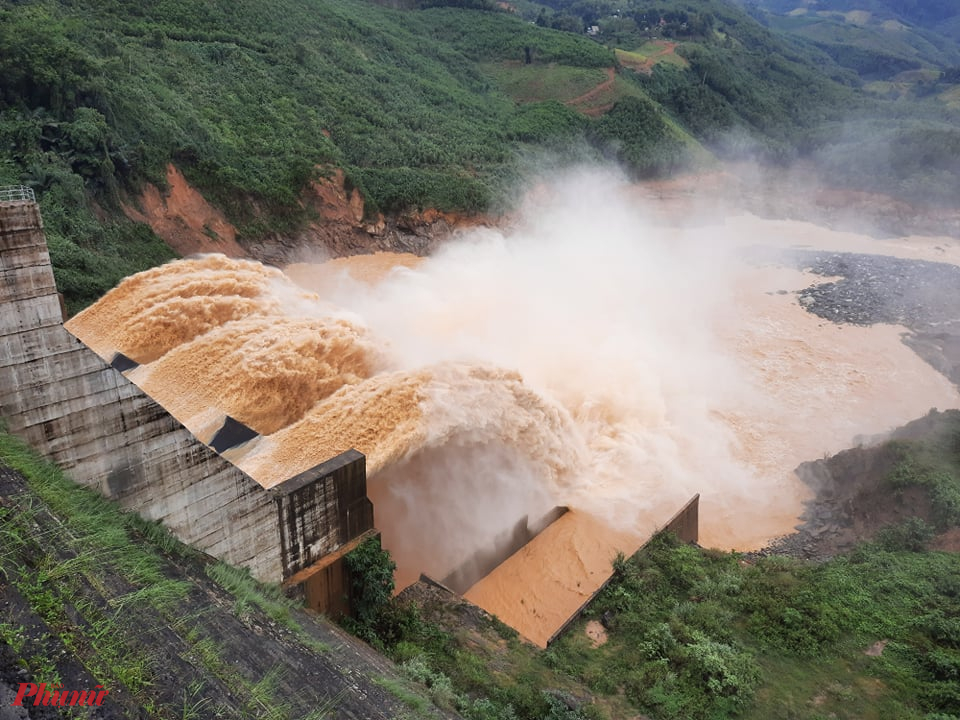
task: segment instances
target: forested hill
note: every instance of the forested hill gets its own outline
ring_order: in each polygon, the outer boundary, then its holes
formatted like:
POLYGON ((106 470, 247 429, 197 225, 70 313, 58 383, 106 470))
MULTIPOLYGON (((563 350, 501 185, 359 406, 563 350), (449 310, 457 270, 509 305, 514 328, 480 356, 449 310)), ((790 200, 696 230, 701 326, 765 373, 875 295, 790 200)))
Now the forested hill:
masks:
POLYGON ((171 256, 149 228, 126 219, 118 208, 149 182, 163 186, 170 162, 238 227, 240 243, 294 230, 310 220, 300 201, 309 181, 338 167, 364 196, 367 215, 430 207, 465 211, 496 210, 530 157, 610 158, 638 176, 660 175, 725 158, 749 156, 777 164, 809 156, 850 181, 932 200, 955 198, 958 110, 950 94, 960 81, 923 58, 922 69, 936 74, 936 91, 864 89, 864 77, 823 44, 776 26, 774 9, 742 8, 725 0, 626 0, 493 3, 486 0, 431 0, 375 3, 368 0, 263 0, 135 3, 128 0, 0 1, 0 184, 21 183, 34 187, 40 196, 58 280, 74 309, 97 297, 120 278, 171 256), (868 151, 863 133, 843 134, 853 118, 887 146, 890 132, 898 132, 897 157, 868 151), (873 164, 858 175, 851 157, 870 157, 873 164))
POLYGON ((777 14, 799 16, 811 14, 823 16, 836 13, 842 14, 846 20, 865 23, 874 17, 882 21, 895 21, 910 27, 948 36, 960 41, 960 6, 953 0, 822 0, 813 5, 802 0, 759 0, 751 4, 777 14), (848 17, 846 13, 857 13, 858 16, 848 17))
POLYGON ((856 71, 867 79, 888 80, 905 71, 929 70, 924 79, 930 84, 937 79, 936 70, 955 74, 960 67, 960 5, 952 0, 825 0, 813 6, 796 0, 761 0, 747 6, 759 21, 807 41, 823 50, 839 63, 856 71))

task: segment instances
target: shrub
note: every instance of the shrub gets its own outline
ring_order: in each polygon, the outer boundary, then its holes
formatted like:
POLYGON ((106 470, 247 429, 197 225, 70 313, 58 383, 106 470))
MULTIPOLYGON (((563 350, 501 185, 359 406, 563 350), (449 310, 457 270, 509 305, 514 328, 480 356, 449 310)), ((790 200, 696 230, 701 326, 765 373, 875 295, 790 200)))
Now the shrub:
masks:
POLYGON ((717 642, 699 633, 695 633, 694 642, 687 645, 685 649, 689 664, 689 671, 696 677, 702 678, 710 695, 717 699, 722 699, 722 705, 731 710, 745 707, 751 698, 760 678, 760 669, 750 654, 729 644, 717 642))
POLYGON ((913 517, 902 522, 882 529, 877 536, 877 543, 884 549, 890 551, 898 551, 903 550, 913 552, 919 552, 925 549, 933 538, 935 533, 934 528, 919 518, 913 517))
POLYGON ((345 556, 345 561, 350 577, 352 616, 346 619, 345 623, 349 630, 363 639, 376 645, 383 645, 382 634, 392 615, 391 601, 395 585, 393 574, 397 566, 386 550, 382 549, 379 536, 366 539, 356 548, 345 556))

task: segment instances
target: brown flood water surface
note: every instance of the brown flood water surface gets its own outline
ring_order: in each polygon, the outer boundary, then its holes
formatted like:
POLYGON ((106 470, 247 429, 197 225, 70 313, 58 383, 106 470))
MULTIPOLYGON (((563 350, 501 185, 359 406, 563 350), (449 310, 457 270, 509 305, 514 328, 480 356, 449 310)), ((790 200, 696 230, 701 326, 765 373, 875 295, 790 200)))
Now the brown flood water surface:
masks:
POLYGON ((267 488, 352 447, 366 454, 369 492, 385 545, 397 558, 399 588, 426 572, 438 579, 476 561, 521 524, 563 504, 571 511, 470 589, 466 596, 541 645, 608 578, 616 551, 632 553, 695 493, 701 493, 701 544, 725 548, 752 549, 794 529, 808 492, 792 471, 801 463, 850 446, 858 437, 883 433, 934 408, 960 407, 956 389, 899 341, 903 328, 838 326, 809 314, 798 304, 795 291, 824 279, 773 264, 745 263, 737 248, 756 245, 800 245, 959 261, 958 249, 943 239, 882 240, 738 214, 685 229, 647 223, 642 206, 611 202, 600 181, 570 192, 506 234, 485 229, 451 242, 430 258, 385 253, 292 266, 284 273, 250 262, 210 256, 176 262, 132 277, 66 326, 107 360, 118 350, 142 364, 127 374, 205 441, 229 414, 263 435, 227 457, 267 488))
MULTIPOLYGON (((739 369, 740 392, 726 395, 711 408, 711 414, 731 431, 733 457, 743 464, 742 486, 714 487, 708 474, 701 477, 700 543, 706 547, 753 550, 794 529, 810 493, 793 472, 799 464, 855 445, 859 436, 883 433, 934 408, 960 407, 960 396, 954 386, 900 342, 904 328, 886 325, 863 327, 833 325, 803 310, 792 293, 823 279, 788 268, 743 266, 737 274, 733 293, 736 311, 718 324, 722 346, 735 356, 739 369)), ((645 542, 654 526, 662 525, 680 506, 663 504, 637 516, 634 532, 596 516, 573 511, 469 590, 465 597, 498 616, 541 647, 608 577, 611 562, 619 549, 629 555, 645 542)), ((691 450, 698 438, 690 437, 691 450)))
POLYGON ((753 549, 793 529, 809 493, 793 472, 799 464, 831 454, 888 431, 931 410, 960 407, 957 389, 900 341, 905 328, 890 325, 858 326, 833 324, 803 310, 792 293, 824 279, 784 267, 744 268, 734 293, 741 313, 719 329, 724 344, 735 350, 745 375, 752 378, 757 392, 743 395, 738 402, 719 405, 713 411, 735 433, 735 456, 754 471, 759 480, 755 510, 743 507, 744 498, 705 495, 701 507, 701 544, 724 548, 753 549))

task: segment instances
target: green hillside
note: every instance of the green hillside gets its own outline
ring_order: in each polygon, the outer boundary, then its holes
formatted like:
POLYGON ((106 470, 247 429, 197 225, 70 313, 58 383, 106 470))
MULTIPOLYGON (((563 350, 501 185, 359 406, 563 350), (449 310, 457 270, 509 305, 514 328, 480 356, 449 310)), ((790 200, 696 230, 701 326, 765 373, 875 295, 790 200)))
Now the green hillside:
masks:
POLYGON ((510 14, 442 8, 403 12, 360 0, 312 3, 301 0, 274 3, 212 3, 162 2, 143 7, 123 2, 0 2, 0 183, 25 183, 39 191, 60 284, 74 308, 91 301, 125 275, 169 257, 161 243, 117 213, 118 200, 148 181, 163 185, 165 164, 172 162, 239 227, 242 241, 297 227, 306 220, 297 198, 310 179, 333 165, 345 168, 348 181, 364 193, 368 213, 423 207, 477 211, 494 206, 515 170, 514 157, 526 142, 561 146, 584 134, 576 112, 516 105, 478 63, 523 60, 575 69, 614 67, 613 52, 581 36, 533 26, 510 14))
MULTIPOLYGON (((150 182, 163 187, 170 162, 238 227, 240 244, 297 230, 311 219, 299 199, 310 180, 342 167, 349 185, 362 191, 368 216, 427 207, 471 212, 502 209, 530 156, 609 158, 641 178, 697 167, 712 156, 784 163, 804 157, 829 159, 838 139, 845 158, 876 153, 837 135, 837 128, 890 116, 919 128, 905 137, 925 153, 924 123, 934 123, 952 143, 956 130, 955 78, 947 72, 930 77, 922 98, 919 80, 892 79, 861 90, 862 77, 819 39, 778 31, 776 16, 753 6, 751 14, 725 0, 559 0, 498 5, 481 0, 374 3, 368 0, 296 0, 192 3, 170 0, 145 5, 116 0, 0 2, 0 184, 27 183, 40 195, 57 278, 72 311, 92 301, 121 278, 172 256, 150 229, 127 220, 118 207, 150 182), (906 108, 891 102, 906 94, 919 103, 906 108)), ((882 177, 881 189, 913 195, 909 199, 951 201, 959 169, 940 161, 934 181, 897 174, 882 177)), ((910 45, 885 51, 924 64, 958 51, 941 38, 913 58, 910 45)), ((877 182, 873 174, 847 172, 851 183, 877 182)), ((855 56, 863 43, 839 39, 835 41, 855 56)))
POLYGON ((745 4, 759 21, 818 51, 826 53, 832 61, 857 74, 864 93, 872 99, 885 101, 864 105, 863 111, 849 113, 842 123, 826 122, 807 136, 804 152, 837 184, 894 194, 915 203, 952 204, 960 194, 960 65, 960 5, 950 0, 824 0, 814 6, 793 0, 764 0, 745 4))
POLYGON ((960 51, 952 27, 960 18, 960 8, 950 3, 913 3, 900 0, 829 0, 811 8, 795 0, 770 0, 758 4, 768 12, 760 17, 772 27, 795 35, 826 51, 837 63, 854 70, 866 79, 888 79, 901 72, 923 68, 946 69, 960 64, 960 51))
MULTIPOLYGON (((914 31, 926 31, 952 38, 955 41, 960 40, 960 36, 957 32, 960 19, 960 7, 952 0, 825 0, 817 3, 815 10, 818 15, 857 13, 861 14, 861 20, 867 22, 872 19, 882 22, 892 20, 905 24, 914 31), (873 18, 862 18, 864 12, 873 18)), ((789 14, 804 15, 803 9, 807 7, 801 0, 760 0, 756 5, 777 14, 789 14)))

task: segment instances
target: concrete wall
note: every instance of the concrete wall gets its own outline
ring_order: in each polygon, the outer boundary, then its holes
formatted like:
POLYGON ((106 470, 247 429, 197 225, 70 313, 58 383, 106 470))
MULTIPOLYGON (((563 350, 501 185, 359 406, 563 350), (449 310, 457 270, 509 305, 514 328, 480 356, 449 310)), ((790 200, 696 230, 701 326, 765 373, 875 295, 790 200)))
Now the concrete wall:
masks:
POLYGON ((531 523, 529 516, 524 516, 511 528, 494 537, 488 544, 476 552, 466 561, 438 582, 429 578, 428 580, 442 587, 450 589, 459 594, 465 593, 478 582, 511 556, 526 545, 541 532, 567 512, 568 508, 558 505, 538 520, 531 523))
POLYGON ((691 498, 671 519, 661 530, 675 534, 681 540, 688 543, 697 543, 699 539, 699 493, 691 498))
POLYGON ((162 521, 179 539, 232 564, 247 566, 258 579, 278 583, 290 575, 285 570, 326 554, 372 526, 372 506, 365 511, 358 498, 367 503, 363 456, 342 459, 338 465, 299 481, 298 492, 268 493, 254 480, 207 447, 149 397, 63 328, 61 310, 38 207, 34 202, 0 203, 0 415, 8 429, 62 467, 71 477, 149 519, 162 521), (282 547, 279 517, 284 513, 294 520, 298 534, 282 547), (350 505, 354 513, 317 513, 318 497, 334 508, 350 505), (295 541, 308 550, 297 564, 284 556, 295 541))
POLYGON ((373 505, 366 496, 365 475, 365 457, 356 450, 350 450, 305 472, 291 478, 270 489, 269 494, 276 499, 283 571, 286 579, 314 565, 335 548, 341 547, 373 527, 373 505))

